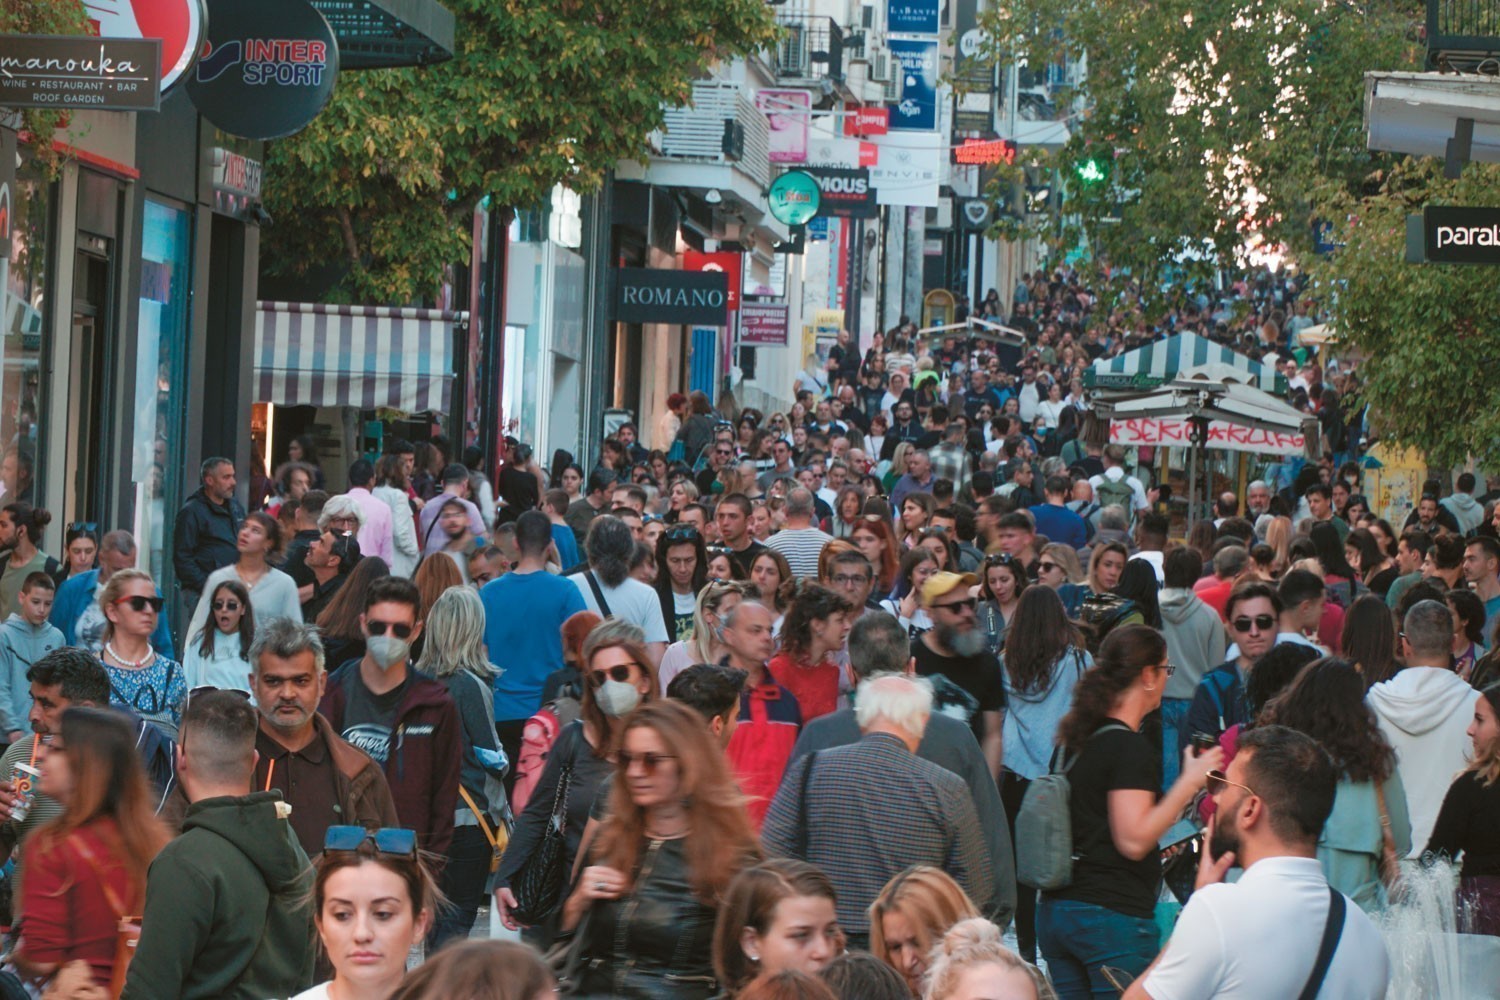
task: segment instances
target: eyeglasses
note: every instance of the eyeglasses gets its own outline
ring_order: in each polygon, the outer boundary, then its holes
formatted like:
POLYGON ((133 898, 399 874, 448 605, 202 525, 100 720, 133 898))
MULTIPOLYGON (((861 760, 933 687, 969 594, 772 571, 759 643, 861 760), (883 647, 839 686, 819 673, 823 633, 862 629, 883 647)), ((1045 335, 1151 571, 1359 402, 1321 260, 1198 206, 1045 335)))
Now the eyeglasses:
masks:
POLYGON ((871 578, 869 575, 861 574, 857 575, 841 574, 837 574, 832 577, 832 583, 841 586, 856 586, 863 585, 869 582, 871 578))
POLYGON ((627 771, 638 760, 647 774, 654 773, 663 760, 677 760, 676 755, 664 754, 658 754, 654 752, 646 752, 638 755, 622 749, 617 754, 618 763, 621 769, 627 771))
POLYGON ((236 600, 215 600, 212 604, 212 610, 216 612, 225 611, 235 612, 241 610, 241 604, 236 600))
POLYGON ((368 830, 363 826, 343 825, 329 826, 325 835, 324 852, 356 852, 367 843, 373 843, 377 853, 391 856, 413 858, 417 857, 417 841, 415 831, 401 828, 383 828, 368 830))
POLYGON ((940 604, 934 604, 930 606, 931 610, 944 610, 954 614, 960 613, 964 611, 974 611, 978 605, 974 598, 969 598, 964 600, 940 604))
POLYGON ((613 665, 603 669, 589 671, 588 679, 592 687, 600 687, 607 680, 613 680, 617 682, 626 683, 630 682, 632 675, 632 669, 642 670, 639 664, 632 662, 613 665))
POLYGON ((1229 780, 1225 772, 1221 770, 1216 769, 1208 772, 1206 776, 1206 789, 1210 795, 1218 795, 1227 787, 1231 786, 1239 788, 1251 795, 1257 794, 1248 786, 1229 780))
POLYGON ((1061 570, 1064 568, 1055 562, 1043 561, 1038 562, 1038 572, 1049 572, 1055 570, 1061 570))
POLYGON ((1169 662, 1158 667, 1167 677, 1171 677, 1175 673, 1177 666, 1169 662))
POLYGON ((164 605, 164 599, 158 596, 149 597, 138 595, 134 595, 118 599, 113 603, 117 606, 124 604, 129 604, 130 608, 137 612, 144 612, 149 608, 152 612, 159 613, 164 605))
POLYGON ((390 623, 379 620, 369 620, 366 624, 370 636, 384 636, 388 630, 397 638, 403 640, 409 639, 414 631, 414 626, 403 623, 390 623))
POLYGON ((1231 625, 1235 631, 1242 633, 1250 633, 1253 625, 1254 631, 1267 632, 1277 623, 1274 615, 1259 615, 1252 618, 1248 616, 1241 616, 1232 620, 1231 625))

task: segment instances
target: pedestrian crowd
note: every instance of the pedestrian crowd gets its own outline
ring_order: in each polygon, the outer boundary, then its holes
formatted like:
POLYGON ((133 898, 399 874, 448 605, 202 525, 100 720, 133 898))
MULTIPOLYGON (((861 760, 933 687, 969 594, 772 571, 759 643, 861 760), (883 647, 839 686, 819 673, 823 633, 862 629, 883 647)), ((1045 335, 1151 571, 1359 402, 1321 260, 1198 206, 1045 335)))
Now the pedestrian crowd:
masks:
POLYGON ((1340 410, 1355 373, 1327 371, 1299 340, 1315 312, 1291 281, 1262 277, 1181 301, 1159 329, 1141 332, 1127 314, 1100 317, 1071 274, 1036 274, 1018 285, 1008 323, 1024 344, 957 335, 927 341, 905 322, 862 353, 847 335, 798 376, 793 406, 772 414, 675 394, 645 443, 633 422, 615 427, 588 469, 560 451, 546 470, 513 438, 492 484, 475 449, 451 463, 445 442, 401 443, 349 465, 346 492, 332 494, 309 439, 241 505, 234 463, 214 457, 174 523, 173 567, 183 633, 174 645, 163 595, 127 532, 70 525, 62 562, 38 550, 49 515, 19 500, 0 509, 0 595, 11 615, 0 628, 0 849, 8 856, 0 996, 358 1000, 455 997, 783 998, 1384 997, 1398 973, 1381 927, 1420 871, 1456 865, 1451 921, 1467 935, 1500 936, 1500 516, 1472 473, 1432 480, 1399 532, 1362 495, 1364 416, 1340 410), (1296 405, 1318 412, 1328 448, 1319 460, 1279 461, 1178 532, 1169 481, 1146 456, 1111 443, 1084 396, 1083 367, 1154 337, 1186 329, 1284 365, 1296 405), (467 941, 487 908, 495 941, 467 941))

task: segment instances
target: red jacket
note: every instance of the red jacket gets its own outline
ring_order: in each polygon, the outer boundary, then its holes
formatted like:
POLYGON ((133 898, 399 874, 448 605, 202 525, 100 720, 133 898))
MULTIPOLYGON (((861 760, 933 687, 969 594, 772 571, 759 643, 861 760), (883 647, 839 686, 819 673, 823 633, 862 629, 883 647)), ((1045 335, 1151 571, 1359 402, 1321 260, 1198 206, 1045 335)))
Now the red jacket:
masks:
MULTIPOLYGON (((458 711, 445 685, 407 665, 409 680, 396 714, 384 771, 401 824, 417 832, 422 849, 443 857, 451 846, 463 753, 462 726, 458 711)), ((344 715, 347 699, 346 684, 359 683, 359 661, 354 659, 330 675, 319 709, 340 735, 344 732, 344 715)))
POLYGON ((764 683, 742 690, 737 724, 726 752, 755 827, 759 830, 784 774, 803 722, 798 701, 788 690, 768 677, 764 683))

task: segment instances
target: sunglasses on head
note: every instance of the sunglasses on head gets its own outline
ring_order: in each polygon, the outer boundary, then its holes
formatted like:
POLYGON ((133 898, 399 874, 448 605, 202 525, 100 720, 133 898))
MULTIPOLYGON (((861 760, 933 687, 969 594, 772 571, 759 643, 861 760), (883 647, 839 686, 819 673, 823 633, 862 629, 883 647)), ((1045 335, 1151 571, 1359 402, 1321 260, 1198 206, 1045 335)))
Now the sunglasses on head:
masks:
POLYGON ((403 640, 409 639, 414 631, 414 626, 403 623, 390 623, 378 620, 369 620, 366 624, 370 636, 384 636, 388 629, 397 638, 403 640))
POLYGON ((116 606, 127 603, 133 611, 143 612, 149 609, 154 612, 160 612, 164 604, 163 598, 156 596, 149 597, 138 595, 134 595, 121 598, 114 602, 116 606))
POLYGON ((213 611, 217 612, 224 611, 228 611, 232 612, 240 610, 242 606, 238 600, 230 599, 220 599, 213 601, 211 606, 213 611))
POLYGON ((1248 786, 1229 780, 1225 771, 1218 769, 1208 771, 1206 778, 1206 790, 1211 795, 1217 795, 1227 787, 1234 787, 1239 788, 1251 795, 1257 794, 1248 786))
POLYGON ((1240 616, 1232 620, 1231 625, 1237 632, 1246 633, 1251 632, 1252 626, 1257 630, 1263 632, 1271 629, 1276 623, 1276 618, 1272 615, 1247 616, 1240 616))
POLYGON ((700 536, 698 531, 693 525, 679 525, 669 529, 664 536, 668 541, 695 541, 700 536))
POLYGON ((632 675, 632 669, 641 669, 639 665, 632 662, 619 664, 597 670, 590 670, 588 677, 591 687, 600 687, 607 679, 622 683, 630 682, 632 675))
POLYGON ((372 843, 377 853, 391 856, 413 858, 417 856, 416 831, 399 828, 383 828, 368 830, 363 826, 343 825, 329 826, 325 835, 324 852, 354 852, 360 850, 367 843, 372 843))
POLYGON ((67 526, 67 530, 70 534, 94 536, 99 528, 97 522, 84 522, 80 521, 71 523, 67 526))
POLYGON ((616 754, 621 770, 627 770, 638 760, 646 773, 653 773, 663 761, 677 759, 675 755, 647 752, 640 754, 635 754, 623 749, 616 754))

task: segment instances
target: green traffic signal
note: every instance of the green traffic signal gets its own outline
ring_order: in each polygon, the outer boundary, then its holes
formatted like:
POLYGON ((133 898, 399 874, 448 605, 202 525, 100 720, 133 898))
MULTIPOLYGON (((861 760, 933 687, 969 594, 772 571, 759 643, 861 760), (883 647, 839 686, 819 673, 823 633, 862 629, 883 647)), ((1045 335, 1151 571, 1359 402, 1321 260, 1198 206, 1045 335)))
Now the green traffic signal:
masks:
POLYGON ((1104 164, 1100 159, 1091 157, 1077 164, 1076 172, 1080 180, 1086 184, 1092 184, 1104 181, 1107 177, 1107 171, 1104 164))

